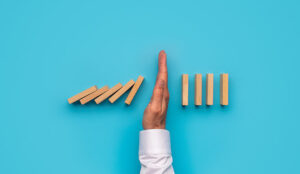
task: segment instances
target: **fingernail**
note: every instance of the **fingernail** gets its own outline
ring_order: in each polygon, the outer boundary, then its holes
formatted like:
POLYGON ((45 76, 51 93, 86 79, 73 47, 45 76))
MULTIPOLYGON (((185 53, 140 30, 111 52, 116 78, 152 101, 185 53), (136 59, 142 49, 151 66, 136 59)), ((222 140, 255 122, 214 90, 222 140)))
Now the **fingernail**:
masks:
POLYGON ((165 51, 163 50, 161 50, 159 54, 160 56, 165 55, 166 55, 165 51))

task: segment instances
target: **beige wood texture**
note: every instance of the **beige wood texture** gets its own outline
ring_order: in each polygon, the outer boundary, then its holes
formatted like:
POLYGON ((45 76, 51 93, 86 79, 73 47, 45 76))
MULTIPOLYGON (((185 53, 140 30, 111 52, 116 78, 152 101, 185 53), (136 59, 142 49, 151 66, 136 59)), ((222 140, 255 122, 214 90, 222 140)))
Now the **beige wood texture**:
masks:
POLYGON ((94 99, 104 93, 109 90, 109 87, 107 86, 105 86, 101 88, 85 97, 80 100, 80 103, 83 105, 94 99))
POLYGON ((213 83, 214 77, 213 79, 213 74, 207 74, 206 77, 206 105, 213 105, 213 83))
POLYGON ((228 105, 228 85, 229 77, 227 73, 223 73, 225 74, 221 74, 220 77, 220 104, 223 105, 228 105))
POLYGON ((195 105, 197 106, 202 105, 202 74, 196 74, 195 77, 195 105))
POLYGON ((183 106, 187 106, 188 104, 188 74, 183 74, 182 77, 182 104, 183 106))
POLYGON ((71 104, 90 94, 96 91, 97 90, 97 86, 95 86, 97 85, 93 86, 79 93, 74 96, 69 98, 68 100, 69 104, 71 104))
POLYGON ((99 104, 109 97, 121 88, 122 88, 122 84, 120 83, 119 83, 113 87, 103 94, 97 98, 95 100, 96 103, 99 104))
POLYGON ((132 80, 131 80, 126 84, 111 97, 109 99, 110 102, 113 103, 120 97, 128 90, 133 86, 135 82, 132 80))
POLYGON ((133 99, 142 83, 144 79, 144 77, 140 76, 139 76, 131 90, 126 99, 125 102, 127 105, 130 105, 133 99))

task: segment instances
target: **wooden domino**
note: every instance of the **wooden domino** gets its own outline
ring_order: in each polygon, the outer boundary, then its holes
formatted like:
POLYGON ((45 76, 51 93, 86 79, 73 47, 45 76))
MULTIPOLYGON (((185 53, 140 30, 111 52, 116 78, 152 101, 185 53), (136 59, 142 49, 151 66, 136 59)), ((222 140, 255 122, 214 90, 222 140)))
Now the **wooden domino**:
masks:
POLYGON ((93 86, 79 93, 74 96, 69 98, 68 100, 69 104, 71 104, 90 94, 96 91, 97 90, 97 86, 95 86, 97 85, 93 86))
POLYGON ((223 105, 228 105, 228 82, 229 78, 227 73, 223 73, 225 74, 221 74, 220 77, 220 104, 223 105))
POLYGON ((131 90, 126 99, 125 102, 127 105, 130 105, 133 99, 142 83, 144 79, 144 77, 140 76, 139 76, 131 90))
POLYGON ((95 100, 96 103, 99 104, 109 97, 121 88, 122 88, 122 84, 120 83, 119 83, 113 87, 103 94, 97 98, 95 100))
POLYGON ((182 77, 182 106, 187 106, 188 104, 188 74, 183 74, 182 77))
POLYGON ((126 84, 112 96, 109 98, 109 100, 112 104, 113 103, 119 98, 128 90, 133 86, 135 82, 132 80, 131 80, 126 84))
POLYGON ((202 105, 202 74, 196 74, 195 77, 195 105, 197 106, 202 105))
POLYGON ((83 105, 94 99, 104 93, 109 90, 109 87, 107 86, 105 86, 101 88, 85 97, 80 100, 80 103, 83 105))
POLYGON ((213 74, 207 74, 206 77, 206 105, 213 105, 213 74))

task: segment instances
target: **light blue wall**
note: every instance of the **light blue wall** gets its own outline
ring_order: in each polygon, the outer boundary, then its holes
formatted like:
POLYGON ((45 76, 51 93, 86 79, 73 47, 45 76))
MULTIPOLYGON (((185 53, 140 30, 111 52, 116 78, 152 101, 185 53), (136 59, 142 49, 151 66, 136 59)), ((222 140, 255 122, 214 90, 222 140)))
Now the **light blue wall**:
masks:
POLYGON ((150 98, 155 80, 157 68, 157 57, 159 50, 164 49, 168 55, 170 102, 167 123, 171 136, 174 165, 176 173, 199 174, 296 174, 300 173, 300 141, 299 137, 300 129, 299 93, 300 57, 299 46, 300 32, 300 0, 255 0, 173 1, 76 1, 72 0, 44 1, 4 1, 0 1, 0 77, 1 81, 0 120, 0 174, 36 174, 129 173, 139 173, 138 150, 138 133, 142 128, 141 123, 143 112, 150 98), (136 79, 138 75, 143 75, 146 79, 130 107, 124 105, 125 96, 121 97, 114 105, 106 101, 100 105, 90 104, 83 106, 77 104, 68 105, 67 98, 95 84, 99 86, 107 85, 112 86, 119 82, 124 83, 131 79, 136 79), (194 73, 215 73, 215 105, 209 108, 203 106, 195 108, 191 97, 189 107, 182 108, 180 104, 181 96, 180 75, 187 72, 190 76, 191 96, 193 95, 194 73), (222 71, 230 74, 230 106, 223 108, 219 106, 219 75, 222 71))

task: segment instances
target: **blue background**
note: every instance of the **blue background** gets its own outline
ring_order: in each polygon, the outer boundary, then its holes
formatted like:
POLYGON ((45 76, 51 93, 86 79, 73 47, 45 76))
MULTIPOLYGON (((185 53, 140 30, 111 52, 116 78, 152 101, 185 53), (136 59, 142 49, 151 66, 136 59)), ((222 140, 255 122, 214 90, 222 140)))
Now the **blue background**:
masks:
POLYGON ((163 48, 168 54, 170 101, 168 113, 167 126, 171 133, 172 150, 174 159, 174 168, 177 173, 216 174, 265 174, 300 173, 300 146, 299 75, 300 3, 296 0, 264 0, 160 1, 87 1, 62 0, 52 1, 2 1, 0 3, 0 74, 1 78, 0 123, 0 173, 6 174, 115 173, 138 173, 140 168, 138 157, 138 133, 142 129, 141 122, 144 110, 150 98, 157 73, 157 54, 163 48), (106 101, 99 105, 92 103, 82 107, 80 104, 68 105, 67 98, 93 85, 101 86, 106 85, 112 86, 119 82, 124 84, 131 79, 136 80, 139 75, 143 75, 146 79, 131 106, 127 107, 124 103, 126 96, 121 97, 114 105, 106 101), (215 74, 214 106, 210 107, 202 106, 197 108, 193 104, 194 73, 200 73, 204 75, 209 72, 215 74), (230 106, 222 108, 219 104, 219 75, 222 71, 230 74, 230 106), (181 107, 181 73, 188 73, 190 77, 190 105, 185 108, 181 107))

